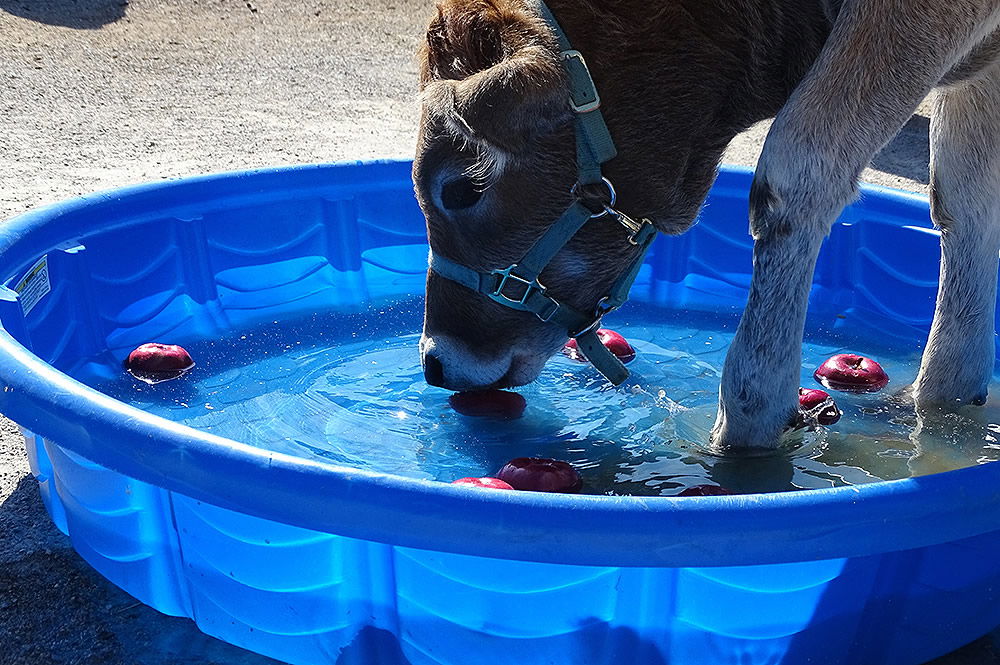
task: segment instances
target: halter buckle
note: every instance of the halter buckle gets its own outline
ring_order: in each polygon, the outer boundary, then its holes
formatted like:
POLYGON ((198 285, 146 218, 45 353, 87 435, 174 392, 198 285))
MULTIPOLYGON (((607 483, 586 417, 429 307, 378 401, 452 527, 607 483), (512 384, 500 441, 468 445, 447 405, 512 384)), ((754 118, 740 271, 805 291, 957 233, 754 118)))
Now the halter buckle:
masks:
POLYGON ((600 98, 583 55, 578 50, 572 49, 560 51, 560 57, 570 79, 570 105, 575 113, 579 114, 591 112, 599 108, 601 104, 600 98))
POLYGON ((493 300, 505 305, 534 313, 542 322, 548 322, 562 306, 559 302, 546 294, 546 289, 536 278, 529 280, 514 273, 518 264, 513 264, 505 269, 493 269, 490 274, 494 277, 499 279, 494 290, 486 294, 493 300), (544 306, 535 306, 529 305, 528 301, 536 291, 544 299, 544 306), (519 295, 506 293, 505 289, 512 284, 523 286, 523 292, 519 295))
POLYGON ((528 280, 512 272, 517 268, 517 264, 512 264, 506 268, 492 270, 491 275, 499 279, 495 288, 489 295, 495 299, 501 300, 507 303, 520 305, 524 306, 534 290, 544 293, 545 289, 536 279, 528 280), (510 295, 504 292, 509 284, 518 284, 523 286, 524 290, 520 296, 510 295))

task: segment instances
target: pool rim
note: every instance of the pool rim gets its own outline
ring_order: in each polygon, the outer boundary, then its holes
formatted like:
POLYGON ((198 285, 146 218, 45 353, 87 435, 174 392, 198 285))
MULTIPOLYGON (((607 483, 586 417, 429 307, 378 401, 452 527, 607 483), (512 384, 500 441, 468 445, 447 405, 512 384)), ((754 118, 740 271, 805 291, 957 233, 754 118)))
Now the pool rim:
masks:
MULTIPOLYGON (((770 494, 700 497, 627 497, 492 491, 366 471, 265 451, 163 419, 122 403, 68 377, 40 360, 0 327, 0 412, 25 428, 89 460, 130 477, 225 508, 309 529, 410 547, 490 557, 556 563, 615 566, 701 566, 763 564, 871 555, 963 539, 1000 529, 1000 465, 986 464, 934 475, 848 487, 770 494)), ((93 205, 156 204, 158 195, 175 202, 180 189, 210 185, 221 194, 205 201, 221 201, 260 181, 333 176, 340 170, 379 167, 408 179, 410 160, 377 160, 234 171, 128 186, 56 203, 18 215, 0 226, 0 269, 5 281, 46 252, 75 236, 60 225, 73 213, 93 205)), ((864 196, 909 205, 927 206, 926 196, 862 184, 864 196)), ((750 181, 751 169, 724 166, 718 178, 750 181)))

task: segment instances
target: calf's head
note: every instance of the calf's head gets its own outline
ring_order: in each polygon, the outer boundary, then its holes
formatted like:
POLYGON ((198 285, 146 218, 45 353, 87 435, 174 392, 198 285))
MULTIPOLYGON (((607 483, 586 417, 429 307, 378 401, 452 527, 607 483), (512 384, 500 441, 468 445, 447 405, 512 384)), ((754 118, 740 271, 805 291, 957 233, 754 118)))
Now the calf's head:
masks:
MULTIPOLYGON (((568 83, 553 32, 523 0, 443 0, 429 27, 421 58, 422 119, 413 173, 417 198, 425 215, 432 252, 477 271, 487 272, 515 264, 573 200, 571 192, 577 176, 575 135, 568 83)), ((545 362, 567 339, 568 331, 531 313, 511 309, 428 270, 424 327, 420 347, 427 382, 454 390, 523 385, 535 379, 545 362)), ((621 153, 624 143, 638 163, 635 173, 620 172, 615 182, 627 213, 653 217, 661 230, 677 233, 692 222, 713 178, 719 154, 730 137, 669 123, 659 128, 666 136, 651 146, 643 122, 657 101, 646 99, 648 84, 632 71, 634 91, 624 93, 612 132, 621 153), (656 177, 637 173, 656 167, 656 177)), ((588 222, 549 263, 538 279, 551 297, 582 312, 592 311, 639 250, 627 242, 628 232, 608 216, 588 222)), ((686 88, 685 76, 666 79, 686 88)), ((601 95, 614 90, 598 81, 601 95)), ((687 97, 698 102, 697 89, 687 97)))

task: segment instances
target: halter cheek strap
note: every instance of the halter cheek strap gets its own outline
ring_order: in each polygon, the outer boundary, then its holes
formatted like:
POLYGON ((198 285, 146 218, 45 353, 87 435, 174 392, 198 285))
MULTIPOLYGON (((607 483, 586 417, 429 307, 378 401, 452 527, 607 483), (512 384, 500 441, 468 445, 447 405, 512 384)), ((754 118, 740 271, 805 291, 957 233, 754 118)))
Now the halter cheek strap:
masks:
POLYGON ((570 104, 575 113, 574 119, 577 154, 577 182, 573 189, 574 201, 528 250, 521 260, 505 268, 482 272, 463 266, 432 251, 428 267, 438 274, 510 308, 534 313, 539 319, 562 327, 570 337, 575 338, 581 351, 602 375, 617 386, 630 375, 620 360, 601 343, 596 334, 603 316, 623 304, 643 262, 644 257, 656 235, 656 230, 648 219, 634 220, 614 208, 616 197, 614 187, 602 174, 601 166, 618 154, 599 108, 600 99, 583 56, 571 47, 565 34, 545 4, 536 0, 536 9, 556 35, 561 49, 560 58, 568 77, 570 88, 570 104), (586 313, 561 303, 550 295, 539 281, 539 275, 566 243, 589 221, 605 217, 615 220, 629 232, 628 242, 639 249, 638 254, 591 312, 586 313), (602 184, 608 188, 608 200, 597 215, 581 203, 581 191, 585 186, 602 184))

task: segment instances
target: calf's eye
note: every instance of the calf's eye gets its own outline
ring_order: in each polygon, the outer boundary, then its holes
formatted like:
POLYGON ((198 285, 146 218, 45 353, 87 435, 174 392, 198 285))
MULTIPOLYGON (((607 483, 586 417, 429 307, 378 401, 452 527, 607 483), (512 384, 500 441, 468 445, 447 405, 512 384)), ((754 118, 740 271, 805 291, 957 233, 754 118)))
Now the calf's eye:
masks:
POLYGON ((447 210, 454 211, 466 209, 476 204, 482 196, 482 191, 476 188, 473 182, 468 177, 458 177, 446 180, 441 186, 440 197, 441 205, 447 210))

